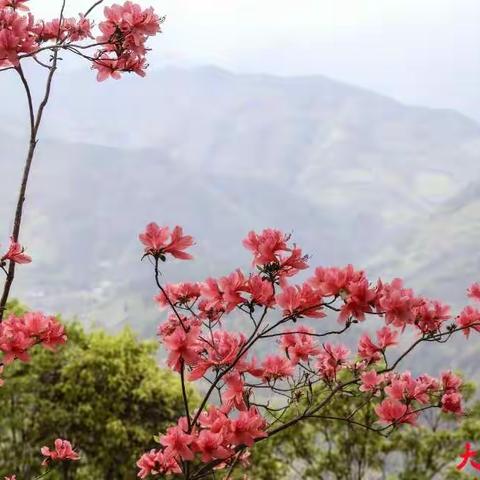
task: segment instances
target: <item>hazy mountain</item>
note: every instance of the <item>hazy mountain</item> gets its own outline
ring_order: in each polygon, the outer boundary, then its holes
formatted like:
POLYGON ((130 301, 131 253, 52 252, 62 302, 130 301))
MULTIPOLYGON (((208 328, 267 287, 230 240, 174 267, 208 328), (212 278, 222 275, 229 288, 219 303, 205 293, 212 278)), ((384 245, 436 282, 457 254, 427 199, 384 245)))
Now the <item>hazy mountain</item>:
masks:
MULTIPOLYGON (((403 276, 417 288, 431 295, 435 295, 447 299, 456 306, 461 306, 466 303, 465 290, 472 282, 480 280, 480 181, 472 183, 463 191, 421 222, 416 222, 409 233, 401 236, 398 240, 380 251, 369 262, 372 270, 403 276)), ((472 173, 477 176, 476 169, 472 169, 472 173)))
MULTIPOLYGON (((360 265, 422 224, 427 228, 439 207, 464 191, 472 180, 479 177, 480 127, 456 112, 406 106, 384 97, 321 77, 299 78, 235 75, 211 67, 191 70, 169 69, 152 73, 144 80, 131 78, 98 86, 89 74, 59 76, 47 118, 32 177, 24 240, 36 261, 21 271, 15 293, 34 307, 74 314, 112 326, 129 321, 139 330, 152 333, 156 313, 149 300, 154 292, 149 265, 141 263, 137 234, 148 221, 181 224, 197 238, 196 261, 167 265, 166 278, 175 279, 222 273, 249 262, 239 243, 249 229, 275 226, 292 232, 316 264, 355 262, 360 265)), ((1 90, 10 92, 1 113, 0 167, 7 180, 0 193, 0 218, 7 219, 12 209, 24 148, 18 133, 24 120, 18 99, 21 93, 12 76, 5 79, 1 90)), ((383 268, 391 273, 419 249, 407 242, 402 253, 386 252, 383 268)), ((459 256, 447 260, 462 266, 464 250, 449 252, 459 256)), ((462 279, 470 274, 472 266, 453 272, 462 279)), ((469 225, 459 221, 458 228, 473 233, 469 225)), ((441 234, 441 221, 432 231, 434 236, 441 234)), ((8 232, 3 221, 1 226, 4 239, 8 232)), ((419 240, 421 247, 433 253, 419 240)))

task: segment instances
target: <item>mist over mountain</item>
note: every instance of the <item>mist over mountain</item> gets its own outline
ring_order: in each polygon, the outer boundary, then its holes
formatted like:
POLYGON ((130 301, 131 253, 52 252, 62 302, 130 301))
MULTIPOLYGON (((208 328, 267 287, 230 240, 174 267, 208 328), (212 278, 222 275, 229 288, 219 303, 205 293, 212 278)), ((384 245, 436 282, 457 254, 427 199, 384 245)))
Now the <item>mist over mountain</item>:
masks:
MULTIPOLYGON (((140 262, 141 249, 136 237, 148 221, 181 225, 196 238, 195 262, 167 264, 164 270, 166 280, 195 279, 226 273, 250 261, 240 242, 249 230, 272 226, 293 232, 296 242, 312 255, 312 264, 330 265, 351 262, 387 277, 403 274, 421 289, 454 302, 465 289, 479 265, 480 189, 469 185, 480 180, 480 126, 457 112, 404 105, 382 96, 322 77, 284 78, 260 75, 236 75, 210 67, 191 69, 166 69, 151 73, 144 81, 133 78, 97 85, 90 73, 60 75, 48 110, 31 179, 23 239, 35 261, 20 271, 14 294, 33 307, 74 315, 112 328, 128 323, 141 332, 151 334, 159 317, 151 301, 154 291, 149 265, 140 262)), ((25 117, 19 102, 20 90, 13 77, 6 77, 1 90, 10 92, 0 115, 0 167, 7 180, 0 193, 0 218, 10 219, 25 149, 21 139, 25 117)), ((5 219, 1 225, 4 242, 8 233, 5 219)))

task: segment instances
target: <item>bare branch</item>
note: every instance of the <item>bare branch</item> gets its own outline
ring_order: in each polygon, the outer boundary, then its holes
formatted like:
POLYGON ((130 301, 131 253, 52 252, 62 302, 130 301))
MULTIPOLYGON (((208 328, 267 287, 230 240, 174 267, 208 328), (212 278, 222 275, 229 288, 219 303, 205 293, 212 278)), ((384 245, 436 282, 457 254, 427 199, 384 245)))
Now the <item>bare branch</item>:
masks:
POLYGON ((102 4, 104 0, 98 0, 85 12, 83 16, 86 18, 91 12, 92 14, 93 10, 101 4, 102 4))

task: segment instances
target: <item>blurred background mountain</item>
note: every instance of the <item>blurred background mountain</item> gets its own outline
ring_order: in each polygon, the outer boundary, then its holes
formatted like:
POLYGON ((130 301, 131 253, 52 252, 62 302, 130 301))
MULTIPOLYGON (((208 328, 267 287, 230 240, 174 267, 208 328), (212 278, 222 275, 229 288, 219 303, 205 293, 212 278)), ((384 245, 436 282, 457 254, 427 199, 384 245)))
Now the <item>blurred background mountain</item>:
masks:
MULTIPOLYGON (((140 262, 141 248, 136 237, 148 221, 181 225, 198 240, 194 252, 197 261, 165 265, 165 275, 167 281, 196 279, 227 273, 237 267, 248 267, 249 257, 240 244, 248 230, 272 226, 293 233, 296 242, 312 255, 312 265, 354 264, 367 269, 372 278, 406 277, 409 286, 461 307, 467 285, 480 278, 480 127, 474 121, 455 111, 405 105, 384 96, 319 76, 285 78, 266 75, 238 75, 214 67, 168 68, 152 72, 142 83, 135 78, 98 85, 90 72, 60 74, 44 126, 30 187, 23 240, 35 261, 19 273, 13 294, 33 308, 58 312, 113 329, 128 324, 144 335, 152 335, 160 316, 151 300, 155 292, 148 264, 140 262)), ((4 175, 0 197, 1 237, 5 243, 25 149, 25 110, 18 106, 22 93, 15 76, 3 79, 6 93, 0 114, 0 169, 4 175)), ((475 353, 464 348, 457 362, 468 371, 475 353)))

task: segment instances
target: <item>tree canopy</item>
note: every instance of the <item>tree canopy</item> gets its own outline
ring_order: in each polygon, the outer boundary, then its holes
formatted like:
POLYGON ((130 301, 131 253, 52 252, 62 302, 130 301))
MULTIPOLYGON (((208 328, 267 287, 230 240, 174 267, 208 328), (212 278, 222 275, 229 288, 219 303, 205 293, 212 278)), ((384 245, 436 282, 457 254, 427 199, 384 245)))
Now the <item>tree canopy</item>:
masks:
MULTIPOLYGON (((139 341, 129 328, 113 336, 102 331, 86 332, 78 323, 67 323, 68 343, 55 353, 38 348, 33 349, 30 363, 15 362, 6 369, 5 384, 0 390, 0 398, 3 414, 0 418, 0 474, 16 473, 19 479, 30 478, 42 472, 40 447, 53 441, 58 436, 69 438, 83 458, 80 462, 62 465, 63 470, 55 475, 62 479, 131 479, 136 477, 135 462, 141 452, 153 444, 152 432, 163 430, 182 413, 182 396, 179 382, 172 373, 159 367, 156 357, 157 345, 155 341, 139 341)), ((18 303, 10 304, 11 310, 18 311, 23 309, 18 303)))

